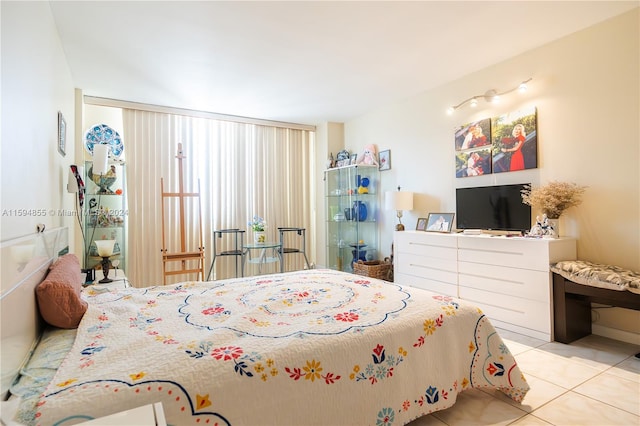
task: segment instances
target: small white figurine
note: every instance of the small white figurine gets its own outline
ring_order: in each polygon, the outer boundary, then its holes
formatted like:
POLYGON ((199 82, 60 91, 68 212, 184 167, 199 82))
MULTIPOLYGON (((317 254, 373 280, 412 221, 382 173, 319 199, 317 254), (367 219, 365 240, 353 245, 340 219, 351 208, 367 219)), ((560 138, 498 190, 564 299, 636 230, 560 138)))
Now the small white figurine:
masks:
POLYGON ((556 231, 551 223, 550 223, 546 214, 543 214, 542 228, 544 237, 555 238, 556 234, 556 231))
POLYGON ((542 220, 540 216, 536 216, 536 222, 533 226, 529 232, 529 236, 536 237, 541 237, 543 234, 542 224, 542 220))

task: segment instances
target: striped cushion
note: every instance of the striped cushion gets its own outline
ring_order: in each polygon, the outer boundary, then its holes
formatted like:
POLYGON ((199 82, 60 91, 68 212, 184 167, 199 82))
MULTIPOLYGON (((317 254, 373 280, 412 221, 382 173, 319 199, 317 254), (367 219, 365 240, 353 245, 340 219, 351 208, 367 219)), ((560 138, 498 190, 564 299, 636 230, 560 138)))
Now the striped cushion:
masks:
POLYGON ((629 291, 640 294, 640 273, 615 266, 600 264, 579 260, 574 260, 570 261, 562 261, 551 265, 551 271, 559 274, 569 280, 579 284, 620 291, 629 291))

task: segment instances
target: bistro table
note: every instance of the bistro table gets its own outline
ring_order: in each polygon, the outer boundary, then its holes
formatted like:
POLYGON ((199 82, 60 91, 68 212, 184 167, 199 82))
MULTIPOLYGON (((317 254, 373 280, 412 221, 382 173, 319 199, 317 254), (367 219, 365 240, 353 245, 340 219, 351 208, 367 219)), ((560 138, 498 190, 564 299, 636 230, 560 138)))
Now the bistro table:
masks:
POLYGON ((248 260, 244 261, 244 264, 249 263, 258 265, 258 273, 262 275, 262 268, 265 264, 277 262, 282 262, 280 250, 281 246, 281 242, 267 242, 258 243, 252 242, 244 244, 244 256, 248 256, 248 260), (253 258, 250 252, 254 250, 259 250, 259 256, 253 258), (268 252, 269 248, 272 252, 268 252))

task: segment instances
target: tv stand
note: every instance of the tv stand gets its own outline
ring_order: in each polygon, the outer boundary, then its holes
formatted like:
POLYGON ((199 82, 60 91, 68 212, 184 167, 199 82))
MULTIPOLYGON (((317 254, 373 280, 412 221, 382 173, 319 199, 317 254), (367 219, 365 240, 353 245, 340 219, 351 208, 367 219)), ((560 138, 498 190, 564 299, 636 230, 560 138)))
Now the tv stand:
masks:
POLYGON ((433 292, 466 300, 481 308, 495 326, 547 341, 551 341, 553 326, 552 282, 549 264, 562 260, 572 260, 576 258, 576 240, 571 238, 547 239, 526 238, 517 236, 447 234, 416 231, 404 231, 394 233, 394 275, 396 283, 425 289, 433 292))

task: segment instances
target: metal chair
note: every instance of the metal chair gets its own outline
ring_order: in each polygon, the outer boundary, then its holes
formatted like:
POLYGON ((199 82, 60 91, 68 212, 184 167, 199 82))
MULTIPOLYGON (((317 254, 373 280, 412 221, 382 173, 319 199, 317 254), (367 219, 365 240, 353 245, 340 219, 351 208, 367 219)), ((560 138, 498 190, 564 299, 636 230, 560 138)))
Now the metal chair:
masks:
POLYGON ((244 238, 245 230, 235 229, 226 229, 214 231, 214 249, 213 258, 209 272, 207 276, 207 281, 209 281, 217 258, 223 256, 235 256, 235 276, 238 277, 238 261, 240 261, 240 275, 244 277, 244 255, 245 251, 244 246, 244 238), (222 236, 226 237, 224 241, 222 236))
POLYGON ((306 249, 306 232, 305 228, 291 227, 278 227, 280 238, 280 246, 281 268, 281 272, 284 272, 284 254, 302 254, 306 263, 308 269, 311 269, 310 264, 306 255, 305 249, 306 249), (286 238, 286 234, 290 233, 295 232, 297 236, 301 237, 301 244, 295 247, 287 247, 285 243, 289 244, 292 240, 292 238, 286 238))

